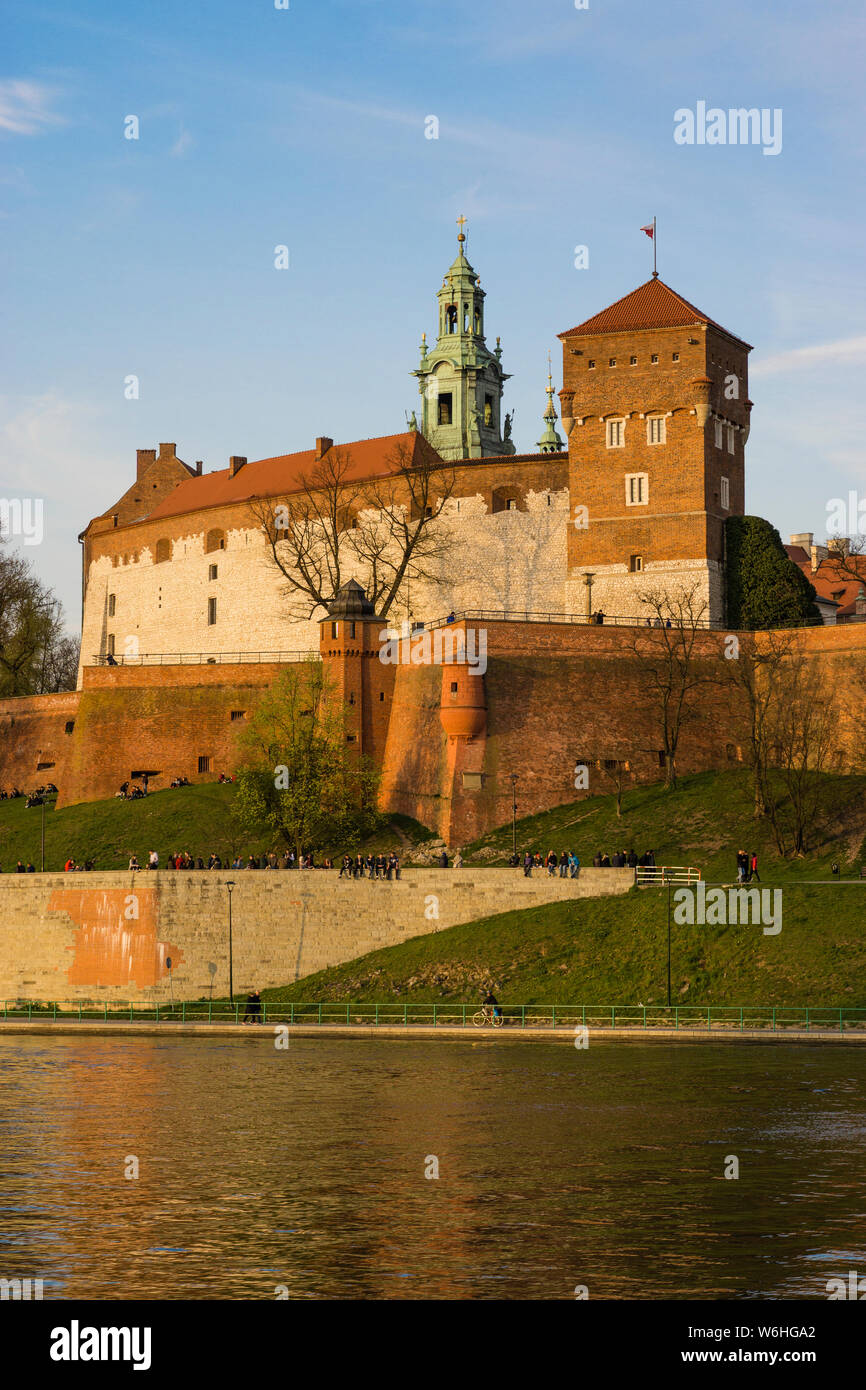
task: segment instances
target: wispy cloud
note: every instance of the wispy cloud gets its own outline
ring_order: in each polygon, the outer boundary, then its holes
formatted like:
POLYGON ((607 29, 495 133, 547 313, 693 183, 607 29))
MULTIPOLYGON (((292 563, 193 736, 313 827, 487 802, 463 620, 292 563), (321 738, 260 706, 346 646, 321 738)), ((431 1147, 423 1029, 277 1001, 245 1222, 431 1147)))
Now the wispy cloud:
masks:
POLYGON ((175 158, 182 158, 188 151, 194 147, 195 142, 189 131, 183 127, 170 150, 170 155, 175 158))
POLYGON ((13 134, 33 135, 38 133, 47 127, 63 123, 63 118, 49 108, 56 95, 55 90, 37 82, 18 79, 0 79, 0 129, 13 134))
POLYGON ((750 369, 750 377, 764 376, 806 367, 866 362, 866 336, 857 336, 829 343, 812 345, 775 354, 756 362, 750 369))

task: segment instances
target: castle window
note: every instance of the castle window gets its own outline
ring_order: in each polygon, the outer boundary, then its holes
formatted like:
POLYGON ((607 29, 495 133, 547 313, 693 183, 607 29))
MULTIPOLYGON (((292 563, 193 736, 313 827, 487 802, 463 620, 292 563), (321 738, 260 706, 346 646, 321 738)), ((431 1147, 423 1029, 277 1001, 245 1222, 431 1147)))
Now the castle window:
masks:
POLYGON ((441 393, 438 398, 438 421, 439 425, 450 425, 452 422, 452 393, 441 393))
POLYGON ((608 448, 615 448, 624 447, 625 419, 608 419, 606 427, 606 443, 608 448))
POLYGON ((65 728, 65 734, 72 734, 74 730, 74 720, 66 721, 65 728))
POLYGON ((474 317, 474 330, 476 335, 480 335, 482 331, 481 320, 481 314, 480 309, 476 306, 474 317))
POLYGON ((458 691, 458 682, 450 682, 450 693, 455 695, 458 691))
POLYGON ((629 563, 629 569, 630 573, 641 573, 644 567, 643 558, 640 554, 634 554, 630 556, 629 563))
POLYGON ((486 395, 484 405, 484 425, 488 428, 492 427, 493 419, 493 399, 491 395, 486 395))
POLYGON ((637 365, 637 360, 638 360, 636 356, 631 356, 630 359, 630 365, 637 365))
POLYGON ((505 504, 505 510, 516 510, 517 506, 516 499, 512 498, 508 498, 505 504))
POLYGON ((218 566, 215 564, 211 564, 209 567, 208 576, 209 580, 216 580, 218 576, 218 566))
POLYGON ((113 593, 108 596, 108 616, 111 617, 115 616, 116 606, 116 597, 113 593))
POLYGON ((385 698, 384 691, 379 692, 379 698, 380 702, 383 702, 385 698))
POLYGON ((338 622, 331 622, 331 638, 335 641, 338 637, 338 622))
POLYGON ((648 504, 648 475, 644 473, 625 475, 626 506, 648 504))
POLYGON ((161 539, 156 542, 155 563, 161 563, 170 559, 171 549, 171 542, 167 539, 161 539))
POLYGON ((354 692, 350 692, 348 701, 349 705, 355 705, 355 697, 354 692))
POLYGON ((723 448, 723 425, 721 420, 717 419, 714 422, 715 447, 719 448, 723 448))
POLYGON ((355 740, 355 735, 349 733, 346 737, 346 741, 349 742, 354 742, 355 740))
POLYGON ((596 363, 594 359, 589 359, 587 365, 589 369, 595 369, 596 363))
POLYGON ((658 364, 659 360, 658 354, 651 354, 651 364, 658 364))
POLYGON ((113 656, 115 653, 115 635, 110 633, 107 637, 107 649, 106 647, 107 654, 113 656))
POLYGON ((215 596, 208 599, 208 625, 215 625, 217 620, 217 600, 215 596))
POLYGON ((728 510, 730 505, 729 479, 723 476, 720 480, 721 502, 721 508, 728 510))
POLYGON ((207 532, 206 543, 206 552, 209 553, 218 550, 225 549, 225 533, 221 530, 215 529, 207 532))
POLYGON ((659 445, 666 443, 666 425, 665 418, 661 416, 656 416, 647 418, 647 443, 650 445, 659 445))
POLYGON ((356 636, 356 625, 354 621, 348 624, 349 628, 349 637, 353 640, 356 636))
POLYGON ((425 506, 424 513, 425 519, 432 519, 433 513, 432 506, 425 506))
POLYGON ((206 773, 210 771, 210 755, 200 755, 198 758, 198 773, 206 773))
POLYGON ((673 353, 672 356, 672 361, 677 362, 679 362, 680 358, 680 357, 679 353, 673 353))
POLYGON ((729 425, 727 428, 727 450, 729 454, 734 454, 734 434, 735 434, 733 426, 729 425))
POLYGON ((468 303, 464 303, 463 310, 463 331, 468 333, 470 318, 470 312, 468 303))
POLYGON ((236 722, 244 719, 245 712, 243 710, 230 710, 230 718, 231 722, 236 722))
POLYGON ((617 364, 617 358, 609 358, 609 367, 615 368, 617 364))
POLYGON ((446 333, 453 334, 457 332, 457 308, 455 304, 449 304, 446 308, 445 312, 446 322, 446 333))

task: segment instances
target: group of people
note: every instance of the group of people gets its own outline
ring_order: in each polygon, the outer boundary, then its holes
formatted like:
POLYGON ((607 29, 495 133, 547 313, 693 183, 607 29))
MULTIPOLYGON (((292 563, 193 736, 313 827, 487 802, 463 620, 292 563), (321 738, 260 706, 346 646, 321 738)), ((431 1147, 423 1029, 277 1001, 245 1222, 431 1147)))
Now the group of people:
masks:
POLYGON ((737 874, 738 882, 745 883, 754 880, 761 881, 758 871, 757 853, 748 853, 742 849, 737 852, 736 859, 737 874))
POLYGON ((392 851, 388 856, 381 854, 375 856, 358 854, 354 857, 348 854, 343 856, 338 876, 356 879, 364 878, 393 880, 401 878, 401 867, 398 855, 392 851))
MULTIPOLYGON (((274 850, 257 855, 251 854, 245 859, 238 853, 233 859, 226 855, 225 860, 217 853, 211 853, 206 863, 202 855, 192 856, 188 851, 170 853, 161 866, 159 853, 154 849, 149 853, 146 868, 150 870, 157 870, 161 867, 171 870, 220 870, 224 867, 234 870, 280 870, 324 868, 329 869, 333 867, 331 859, 325 858, 320 866, 315 865, 313 853, 301 854, 299 863, 294 850, 287 849, 280 855, 274 850)), ((129 869, 134 872, 146 867, 139 862, 137 855, 133 854, 129 861, 129 869)))
MULTIPOLYGON (((548 875, 563 878, 577 878, 580 870, 579 856, 573 850, 562 850, 559 854, 551 849, 544 858, 540 852, 527 850, 522 857, 517 853, 512 854, 509 863, 514 868, 522 864, 524 876, 531 877, 533 869, 548 871, 548 875)), ((623 850, 616 851, 612 856, 599 850, 592 859, 593 867, 622 867, 655 869, 656 862, 653 850, 648 850, 639 857, 633 849, 627 852, 623 850)))
POLYGON ((144 797, 148 794, 148 774, 143 774, 141 781, 141 785, 137 784, 131 784, 128 780, 123 782, 115 794, 115 799, 140 799, 144 797))
POLYGON ((58 788, 53 782, 40 786, 26 794, 16 787, 10 790, 0 789, 0 801, 22 798, 26 795, 25 808, 42 805, 49 796, 58 795, 58 788))

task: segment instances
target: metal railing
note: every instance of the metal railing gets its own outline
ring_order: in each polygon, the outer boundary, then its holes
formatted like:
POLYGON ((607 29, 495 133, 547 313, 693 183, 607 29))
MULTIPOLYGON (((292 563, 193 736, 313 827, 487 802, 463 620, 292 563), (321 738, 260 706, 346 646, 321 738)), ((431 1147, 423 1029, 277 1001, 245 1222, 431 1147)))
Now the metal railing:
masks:
MULTIPOLYGON (((572 1030, 578 1027, 613 1029, 671 1029, 678 1032, 804 1032, 866 1033, 866 1008, 822 1006, 716 1005, 575 1005, 563 1004, 499 1005, 505 1029, 547 1028, 572 1030)), ((270 1025, 473 1027, 481 1003, 388 1003, 261 1001, 255 1021, 270 1025)), ((249 1001, 204 1000, 171 1002, 61 1001, 42 1003, 18 1000, 2 1002, 3 1020, 104 1022, 243 1023, 249 1001)))
MULTIPOLYGON (((463 621, 481 621, 557 623, 588 626, 622 626, 643 629, 676 628, 684 626, 687 631, 694 629, 730 632, 734 630, 725 622, 707 619, 693 620, 688 619, 681 625, 671 619, 669 623, 656 618, 643 616, 602 614, 602 623, 595 615, 588 617, 584 614, 536 611, 517 611, 474 609, 465 609, 440 618, 415 624, 419 628, 431 629, 463 621)), ((822 619, 806 619, 792 623, 779 625, 783 627, 795 627, 824 626, 822 619)), ((748 634, 753 630, 744 629, 748 634)))
POLYGON ((638 885, 654 885, 661 886, 667 884, 689 884, 699 882, 702 876, 702 870, 689 866, 680 866, 658 865, 656 866, 638 866, 635 870, 635 878, 638 885))
POLYGON ((277 663, 321 660, 321 653, 316 650, 302 651, 248 652, 190 653, 147 653, 134 656, 114 654, 110 662, 107 655, 93 654, 91 665, 104 667, 123 666, 186 665, 252 663, 277 663))

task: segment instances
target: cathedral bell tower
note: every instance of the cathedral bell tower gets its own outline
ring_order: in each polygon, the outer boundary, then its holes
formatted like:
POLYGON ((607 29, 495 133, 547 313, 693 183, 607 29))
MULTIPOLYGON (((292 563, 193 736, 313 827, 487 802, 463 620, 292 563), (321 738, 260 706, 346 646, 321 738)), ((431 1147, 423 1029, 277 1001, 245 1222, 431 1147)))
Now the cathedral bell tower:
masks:
POLYGON ((412 373, 418 378, 422 404, 421 431, 443 458, 452 460, 514 454, 510 417, 500 420, 503 385, 508 376, 502 369, 499 339, 494 353, 487 348, 484 335, 484 294, 476 273, 465 257, 464 218, 460 217, 457 256, 445 276, 438 294, 438 339, 431 351, 423 335, 420 366, 412 373))

